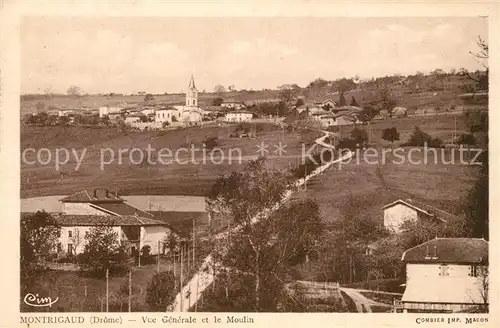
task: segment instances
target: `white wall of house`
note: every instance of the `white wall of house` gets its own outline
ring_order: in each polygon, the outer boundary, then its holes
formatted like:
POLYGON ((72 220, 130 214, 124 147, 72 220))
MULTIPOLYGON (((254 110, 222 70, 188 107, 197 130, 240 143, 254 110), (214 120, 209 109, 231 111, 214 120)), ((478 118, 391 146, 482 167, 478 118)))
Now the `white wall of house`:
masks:
POLYGON ((184 122, 198 122, 202 120, 202 114, 201 110, 199 113, 197 110, 187 110, 182 113, 182 119, 180 119, 184 122))
MULTIPOLYGON (((471 275, 473 265, 459 264, 447 264, 445 265, 437 263, 424 264, 408 263, 406 267, 407 274, 406 289, 402 299, 403 303, 440 303, 473 304, 478 305, 484 302, 483 294, 484 292, 484 266, 476 267, 476 276, 471 275)), ((433 250, 430 251, 432 257, 433 250)))
POLYGON ((180 116, 178 111, 170 110, 157 110, 155 113, 155 122, 160 123, 167 122, 171 123, 175 116, 177 120, 181 119, 178 117, 180 116))
MULTIPOLYGON (((60 244, 60 250, 64 253, 68 253, 70 246, 73 254, 79 254, 83 252, 85 245, 85 237, 89 232, 92 228, 91 226, 65 226, 61 228, 61 234, 58 240, 60 244)), ((121 242, 122 232, 120 227, 112 227, 113 231, 117 234, 118 242, 121 242)))
POLYGON ((126 117, 124 122, 127 124, 131 124, 137 122, 141 121, 140 120, 140 117, 134 116, 132 117, 126 117))
POLYGON ((418 214, 416 210, 402 204, 397 204, 388 208, 384 209, 384 227, 394 232, 398 233, 402 230, 400 228, 401 224, 408 220, 413 220, 411 221, 417 220, 418 214))
MULTIPOLYGON (((158 254, 158 241, 162 242, 167 234, 171 231, 168 227, 162 226, 145 226, 141 228, 141 248, 146 245, 149 245, 151 248, 151 254, 158 254)), ((162 249, 160 244, 160 251, 162 249)))
POLYGON ((225 116, 225 120, 231 122, 246 122, 251 120, 253 116, 253 114, 251 113, 227 113, 225 116))
POLYGON ((64 214, 79 215, 108 215, 102 211, 101 211, 90 206, 90 203, 62 203, 62 211, 64 214))

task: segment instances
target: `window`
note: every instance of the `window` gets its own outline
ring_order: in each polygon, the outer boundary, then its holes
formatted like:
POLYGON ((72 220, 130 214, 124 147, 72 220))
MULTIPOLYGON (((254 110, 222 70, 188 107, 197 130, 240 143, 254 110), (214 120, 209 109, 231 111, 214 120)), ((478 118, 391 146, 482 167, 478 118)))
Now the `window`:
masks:
POLYGON ((58 253, 62 251, 62 245, 63 244, 59 243, 57 245, 57 251, 58 253))
POLYGON ((73 246, 70 242, 67 246, 67 253, 69 254, 73 254, 73 246))
POLYGON ((72 238, 72 231, 70 231, 72 230, 68 231, 68 237, 71 238, 72 238))
POLYGON ((478 267, 476 265, 472 265, 470 266, 469 267, 469 273, 468 275, 472 277, 477 277, 479 272, 478 267))
POLYGON ((85 236, 86 238, 89 234, 89 231, 85 231, 85 236))
POLYGON ((442 276, 449 276, 449 268, 446 264, 442 264, 439 268, 439 275, 442 276))

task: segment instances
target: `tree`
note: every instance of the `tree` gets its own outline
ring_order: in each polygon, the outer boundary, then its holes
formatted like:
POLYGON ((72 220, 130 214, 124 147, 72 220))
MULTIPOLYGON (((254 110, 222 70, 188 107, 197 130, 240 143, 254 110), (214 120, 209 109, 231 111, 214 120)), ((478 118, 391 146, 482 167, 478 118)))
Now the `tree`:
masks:
POLYGON ((80 87, 73 85, 74 86, 70 86, 67 90, 67 95, 73 97, 77 97, 81 95, 82 93, 82 89, 80 87))
POLYGON ((55 252, 58 238, 60 233, 60 228, 56 221, 47 213, 43 211, 38 211, 21 219, 20 240, 20 259, 21 283, 26 287, 35 276, 39 263, 49 257, 51 253, 55 252))
POLYGON ((470 237, 482 238, 489 239, 489 176, 488 159, 489 155, 487 150, 483 151, 480 155, 479 161, 482 163, 478 175, 479 175, 474 185, 468 193, 466 200, 465 213, 467 217, 468 235, 470 237))
POLYGON ((365 130, 357 128, 355 128, 350 132, 350 136, 353 141, 358 145, 362 146, 367 142, 368 138, 367 132, 365 130))
POLYGON ((469 53, 475 57, 478 62, 482 65, 485 70, 484 72, 477 71, 476 74, 470 74, 467 70, 463 69, 461 70, 461 74, 466 76, 469 80, 473 82, 474 86, 472 90, 466 90, 473 92, 477 90, 489 90, 489 67, 488 63, 489 55, 489 47, 486 41, 479 35, 476 43, 479 49, 477 52, 469 51, 469 53))
POLYGON ((148 306, 150 311, 161 312, 165 312, 169 306, 171 306, 176 296, 177 286, 176 279, 174 275, 171 271, 164 271, 162 272, 158 272, 153 275, 148 284, 146 292, 146 302, 148 306))
POLYGON ((414 131, 410 137, 409 141, 403 144, 403 146, 405 146, 424 147, 426 145, 433 148, 438 148, 442 147, 442 140, 438 138, 433 138, 428 134, 424 132, 417 126, 416 125, 414 131))
POLYGON ((233 84, 228 86, 228 90, 231 92, 237 91, 235 85, 233 84))
MULTIPOLYGON (((264 157, 248 163, 240 173, 234 172, 227 176, 218 177, 207 197, 207 208, 209 212, 232 217, 234 221, 241 229, 239 244, 247 253, 239 253, 249 265, 247 271, 251 271, 254 281, 254 299, 253 306, 254 310, 259 311, 261 307, 262 271, 262 261, 266 255, 265 248, 269 241, 269 235, 266 230, 268 218, 260 217, 260 224, 255 223, 257 217, 263 210, 271 208, 283 200, 287 187, 287 181, 281 172, 271 169, 266 166, 264 157)), ((234 260, 242 259, 233 253, 234 260)))
POLYGON ((211 138, 207 138, 204 143, 207 150, 211 150, 219 145, 217 137, 209 137, 211 138))
POLYGON ((299 107, 305 104, 304 98, 298 98, 295 104, 296 107, 299 107))
POLYGON ((223 104, 224 99, 221 97, 217 97, 212 100, 212 105, 215 106, 221 106, 222 102, 223 104))
POLYGON ((222 85, 218 84, 214 87, 214 93, 219 94, 225 93, 226 91, 224 87, 222 85))
POLYGON ((397 105, 396 101, 392 98, 389 88, 385 87, 380 91, 379 110, 386 110, 389 114, 392 113, 393 108, 397 105))
POLYGON ((290 105, 294 101, 298 94, 300 90, 300 89, 297 85, 283 84, 285 85, 278 86, 279 93, 278 98, 287 105, 290 105))
POLYGON ((150 104, 154 103, 155 99, 153 95, 148 93, 144 97, 144 103, 146 104, 150 104))
POLYGON ((358 113, 358 118, 361 122, 365 123, 370 121, 375 117, 377 113, 375 109, 371 106, 368 106, 364 108, 358 113))
POLYGON ((39 101, 38 103, 37 101, 36 108, 38 112, 39 112, 45 109, 45 104, 43 102, 39 101))
POLYGON ((341 92, 339 98, 339 106, 345 106, 347 104, 346 101, 345 97, 343 92, 341 92))
POLYGON ((392 145, 394 141, 400 140, 400 135, 396 127, 391 127, 393 128, 387 128, 382 131, 382 139, 383 139, 392 143, 390 144, 392 145))
POLYGON ((125 266, 125 262, 126 258, 124 248, 118 243, 118 235, 111 227, 103 226, 99 226, 97 227, 92 227, 89 232, 85 237, 85 245, 83 253, 78 256, 78 262, 81 269, 85 271, 89 271, 92 275, 99 276, 103 276, 108 269, 118 269, 120 272, 125 266))
POLYGON ((353 106, 359 106, 354 96, 352 96, 350 105, 353 106))

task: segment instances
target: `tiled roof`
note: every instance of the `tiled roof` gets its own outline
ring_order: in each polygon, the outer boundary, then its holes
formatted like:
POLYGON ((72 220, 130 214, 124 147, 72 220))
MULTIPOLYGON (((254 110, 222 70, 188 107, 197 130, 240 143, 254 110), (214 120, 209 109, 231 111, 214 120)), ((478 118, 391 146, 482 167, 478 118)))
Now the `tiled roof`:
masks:
POLYGON ((441 221, 445 222, 450 219, 455 219, 456 216, 443 210, 439 209, 423 203, 413 200, 408 199, 406 200, 399 199, 382 207, 382 210, 392 207, 398 204, 401 204, 420 212, 421 213, 430 217, 435 217, 441 221))
POLYGON ((409 262, 447 263, 488 263, 488 243, 486 240, 477 238, 435 238, 405 251, 402 256, 402 261, 409 262))
POLYGON ((193 224, 193 220, 195 220, 195 224, 197 227, 204 226, 208 225, 208 212, 193 212, 171 211, 150 211, 151 215, 152 213, 156 219, 161 221, 168 225, 174 229, 182 236, 188 236, 192 228, 193 224))
POLYGON ((61 199, 60 202, 121 202, 125 201, 114 193, 110 191, 107 194, 104 189, 99 189, 100 192, 97 193, 95 198, 93 190, 87 190, 85 189, 81 191, 61 199))
MULTIPOLYGON (((107 215, 73 215, 57 213, 52 213, 51 215, 58 224, 62 226, 135 226, 168 225, 163 222, 149 217, 130 215, 121 216, 107 215)), ((21 219, 22 219, 33 213, 21 213, 21 219)))
POLYGON ((135 207, 129 205, 125 203, 101 203, 93 204, 92 202, 91 206, 98 209, 104 209, 105 211, 113 213, 119 215, 135 215, 137 212, 137 215, 148 217, 153 217, 153 215, 149 213, 143 211, 135 207))

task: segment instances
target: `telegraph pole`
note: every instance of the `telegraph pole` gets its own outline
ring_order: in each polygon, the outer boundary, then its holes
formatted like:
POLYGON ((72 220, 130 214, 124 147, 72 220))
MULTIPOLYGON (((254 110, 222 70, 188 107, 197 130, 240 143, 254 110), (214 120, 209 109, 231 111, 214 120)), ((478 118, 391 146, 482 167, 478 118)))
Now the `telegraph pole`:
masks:
POLYGON ((192 264, 193 262, 193 267, 195 267, 195 256, 196 254, 195 249, 196 245, 195 238, 195 231, 196 225, 195 218, 193 218, 193 231, 192 235, 193 253, 193 259, 192 264))
POLYGON ((157 271, 160 272, 160 242, 158 239, 157 252, 157 271))
POLYGON ((132 288, 132 282, 131 284, 132 278, 132 273, 130 269, 129 274, 129 283, 128 302, 128 312, 131 312, 131 304, 132 288))
POLYGON ((106 269, 106 312, 109 312, 109 269, 106 269))

